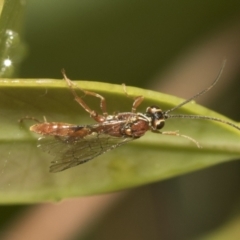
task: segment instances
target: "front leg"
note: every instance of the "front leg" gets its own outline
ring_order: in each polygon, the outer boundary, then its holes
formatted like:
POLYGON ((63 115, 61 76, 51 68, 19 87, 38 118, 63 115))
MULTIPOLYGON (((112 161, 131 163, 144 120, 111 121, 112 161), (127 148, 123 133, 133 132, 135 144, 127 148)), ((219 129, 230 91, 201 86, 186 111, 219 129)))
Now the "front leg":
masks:
POLYGON ((162 132, 157 130, 152 130, 152 132, 161 134, 165 135, 178 136, 183 137, 191 141, 196 144, 198 148, 201 148, 201 145, 194 139, 189 136, 185 135, 179 134, 179 131, 166 131, 162 132))

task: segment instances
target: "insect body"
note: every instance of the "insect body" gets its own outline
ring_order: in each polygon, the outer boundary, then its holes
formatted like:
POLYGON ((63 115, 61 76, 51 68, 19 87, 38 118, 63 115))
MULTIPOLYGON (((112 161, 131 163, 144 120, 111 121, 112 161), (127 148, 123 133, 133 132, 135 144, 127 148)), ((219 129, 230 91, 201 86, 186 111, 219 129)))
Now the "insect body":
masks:
POLYGON ((99 123, 91 125, 74 125, 65 123, 53 122, 40 122, 30 127, 30 130, 36 133, 43 135, 44 137, 39 139, 39 145, 43 150, 56 155, 53 164, 50 168, 51 173, 61 171, 88 161, 103 153, 120 146, 129 141, 139 138, 144 135, 146 131, 150 130, 155 131, 163 126, 164 122, 162 122, 162 116, 161 112, 157 113, 155 107, 152 107, 147 114, 129 112, 123 113, 119 113, 115 115, 109 115, 105 117, 100 116, 101 121, 99 123))
MULTIPOLYGON (((100 99, 100 107, 103 114, 99 114, 88 106, 77 94, 75 90, 76 87, 68 78, 63 70, 63 76, 76 100, 90 115, 97 123, 92 125, 75 125, 66 123, 54 122, 41 122, 34 118, 26 117, 20 120, 29 119, 37 121, 38 123, 30 127, 30 130, 41 135, 38 146, 43 150, 55 155, 55 157, 50 168, 50 172, 59 172, 86 162, 98 156, 123 144, 141 137, 149 130, 156 133, 179 136, 186 138, 195 143, 199 147, 199 143, 194 139, 188 136, 180 134, 175 131, 160 131, 164 126, 166 118, 180 118, 203 119, 221 122, 240 130, 240 127, 230 122, 220 119, 206 116, 190 115, 173 115, 169 113, 208 91, 217 83, 223 70, 225 61, 218 76, 210 86, 191 98, 186 100, 180 104, 169 110, 163 112, 158 106, 151 106, 147 108, 145 113, 136 113, 136 109, 140 105, 144 98, 141 96, 133 97, 134 100, 131 112, 126 112, 109 115, 106 110, 106 102, 104 97, 96 93, 84 90, 78 87, 84 94, 96 97, 100 99)), ((125 85, 123 85, 125 94, 129 97, 125 85)))

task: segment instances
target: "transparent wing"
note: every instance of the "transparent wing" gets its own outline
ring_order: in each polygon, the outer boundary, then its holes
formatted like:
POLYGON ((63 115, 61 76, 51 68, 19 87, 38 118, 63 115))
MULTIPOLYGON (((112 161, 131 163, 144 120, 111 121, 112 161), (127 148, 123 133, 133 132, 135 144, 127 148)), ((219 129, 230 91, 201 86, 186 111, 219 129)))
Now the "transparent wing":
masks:
POLYGON ((55 156, 54 160, 51 162, 52 164, 50 167, 50 172, 58 172, 78 165, 86 162, 106 152, 118 147, 127 142, 134 140, 134 138, 118 137, 114 137, 107 134, 100 134, 95 133, 88 135, 83 138, 73 138, 68 136, 61 137, 57 136, 52 136, 40 137, 38 147, 47 152, 55 156))

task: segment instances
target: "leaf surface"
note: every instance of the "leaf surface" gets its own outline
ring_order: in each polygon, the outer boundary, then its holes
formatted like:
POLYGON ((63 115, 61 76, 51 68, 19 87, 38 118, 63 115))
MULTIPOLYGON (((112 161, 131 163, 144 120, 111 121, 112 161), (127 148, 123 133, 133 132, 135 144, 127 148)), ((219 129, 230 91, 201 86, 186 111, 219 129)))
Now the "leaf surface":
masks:
MULTIPOLYGON (((38 135, 29 131, 29 127, 35 122, 25 120, 23 124, 18 123, 19 119, 26 116, 31 116, 43 121, 44 116, 48 122, 63 122, 77 124, 90 124, 95 123, 89 116, 75 101, 71 93, 63 80, 33 79, 24 80, 16 79, 1 79, 0 84, 0 117, 1 121, 0 132, 0 150, 1 154, 0 165, 0 186, 1 192, 0 203, 29 203, 56 200, 77 196, 82 196, 115 191, 169 178, 239 158, 240 154, 240 131, 220 123, 206 120, 174 119, 167 120, 163 131, 173 131, 178 130, 182 134, 187 135, 195 139, 201 144, 202 148, 198 149, 192 142, 180 137, 162 135, 149 132, 143 137, 104 154, 86 163, 59 173, 49 173, 50 162, 53 160, 53 156, 41 151, 37 146, 38 135)), ((95 82, 77 81, 78 85, 85 89, 96 92, 104 96, 107 102, 108 113, 130 111, 133 100, 125 95, 121 85, 117 85, 95 82)), ((169 109, 183 101, 182 99, 152 91, 127 86, 127 90, 130 95, 137 96, 141 95, 145 97, 144 101, 138 108, 138 112, 144 112, 147 106, 156 105, 165 110, 169 109)), ((205 115, 226 119, 225 117, 191 102, 180 109, 177 113, 205 115)), ((85 95, 84 99, 92 109, 100 112, 99 99, 85 95)), ((79 97, 84 95, 79 91, 79 97)))

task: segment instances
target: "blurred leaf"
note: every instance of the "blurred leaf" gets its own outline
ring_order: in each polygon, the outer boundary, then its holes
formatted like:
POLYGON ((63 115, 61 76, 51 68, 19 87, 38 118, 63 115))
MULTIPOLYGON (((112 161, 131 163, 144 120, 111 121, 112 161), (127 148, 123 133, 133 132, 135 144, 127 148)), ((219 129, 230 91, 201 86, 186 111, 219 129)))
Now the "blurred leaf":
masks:
MULTIPOLYGON (((30 203, 51 200, 59 200, 63 198, 109 192, 149 183, 180 175, 227 161, 239 158, 240 154, 239 142, 240 138, 240 132, 226 125, 210 121, 203 120, 169 119, 166 123, 165 131, 178 130, 183 134, 190 136, 199 141, 203 148, 199 149, 191 142, 183 138, 156 134, 150 132, 141 138, 103 155, 83 165, 58 173, 49 173, 48 169, 53 156, 43 152, 36 147, 38 135, 30 132, 28 128, 33 122, 26 121, 21 125, 17 122, 21 117, 32 116, 42 120, 44 115, 49 122, 63 122, 79 124, 90 124, 94 122, 74 100, 64 81, 40 79, 21 80, 17 79, 2 79, 0 83, 0 115, 1 123, 0 150, 1 154, 0 169, 0 186, 1 194, 0 203, 30 203)), ((108 112, 131 111, 132 100, 126 97, 121 86, 96 82, 77 82, 82 88, 97 92, 106 97, 108 112)), ((128 87, 128 93, 134 96, 142 95, 146 98, 137 111, 144 112, 146 106, 157 105, 166 110, 180 103, 181 99, 171 96, 151 91, 128 87)), ((181 112, 187 114, 196 114, 226 118, 194 103, 190 103, 181 108, 181 112)), ((83 99, 95 110, 99 111, 99 99, 87 96, 83 99)))
POLYGON ((240 236, 240 218, 239 216, 234 218, 229 221, 224 225, 215 230, 210 233, 204 235, 196 239, 203 240, 224 240, 229 239, 234 240, 238 240, 240 236))

